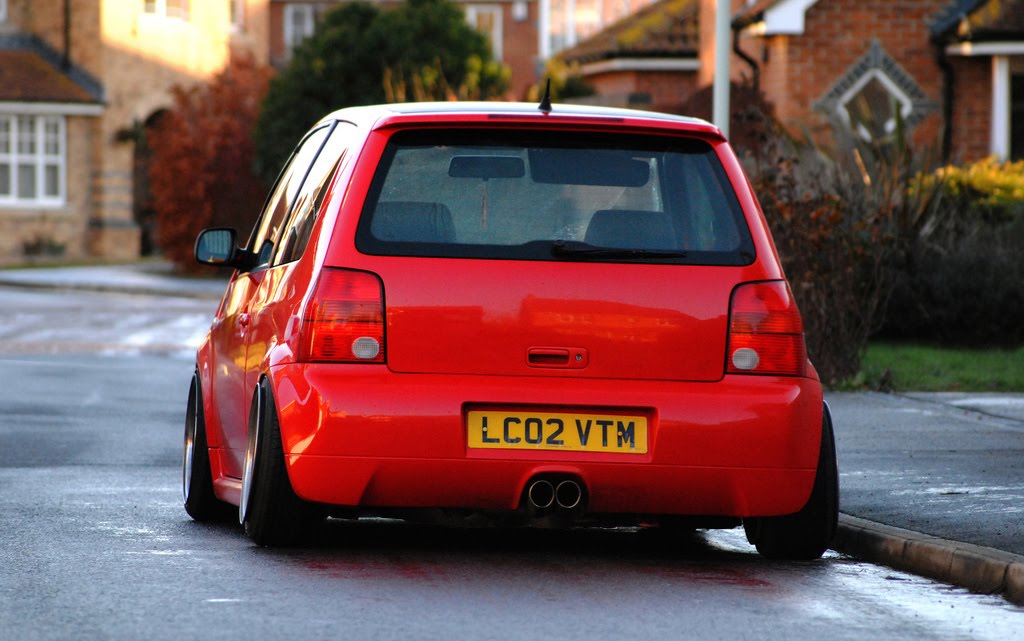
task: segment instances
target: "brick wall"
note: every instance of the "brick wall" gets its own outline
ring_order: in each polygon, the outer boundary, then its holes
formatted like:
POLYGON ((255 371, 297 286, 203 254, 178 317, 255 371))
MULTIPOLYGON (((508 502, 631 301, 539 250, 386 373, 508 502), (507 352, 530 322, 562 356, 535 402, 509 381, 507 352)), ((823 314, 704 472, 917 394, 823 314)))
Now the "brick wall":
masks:
MULTIPOLYGON (((700 68, 698 72, 698 82, 700 86, 706 86, 712 84, 714 80, 715 36, 715 24, 718 0, 700 0, 698 19, 701 46, 700 55, 700 68)), ((731 77, 736 78, 738 73, 742 72, 742 61, 734 55, 731 60, 731 77)), ((732 15, 736 15, 746 4, 746 0, 731 0, 732 15)))
MULTIPOLYGON (((94 76, 98 76, 102 71, 102 54, 100 48, 95 46, 100 34, 100 0, 70 0, 70 54, 72 62, 94 76)), ((57 52, 64 53, 65 43, 64 0, 9 0, 9 9, 12 17, 17 16, 19 27, 24 31, 35 33, 57 52)))
POLYGON ((829 117, 813 108, 846 72, 868 52, 874 39, 916 82, 924 93, 938 107, 913 130, 914 141, 920 144, 936 144, 941 125, 942 73, 936 61, 936 52, 929 40, 928 25, 941 9, 949 4, 948 0, 820 0, 805 13, 805 33, 797 36, 743 37, 742 47, 759 61, 762 72, 762 85, 770 101, 775 104, 779 118, 796 132, 808 128, 819 141, 829 141, 831 129, 829 117))
MULTIPOLYGON (((90 73, 104 87, 104 107, 100 117, 67 117, 66 203, 61 207, 5 208, 0 212, 0 264, 21 261, 25 243, 42 238, 64 247, 64 258, 126 259, 139 256, 140 238, 133 211, 134 144, 124 135, 157 111, 172 106, 171 87, 208 81, 226 65, 231 55, 247 51, 265 63, 269 50, 268 0, 246 0, 245 29, 231 30, 228 2, 191 2, 188 21, 144 14, 142 1, 108 0, 71 0, 70 62, 90 73)), ((36 35, 57 52, 66 50, 64 0, 10 0, 7 30, 36 35)))
POLYGON ((503 63, 509 67, 511 74, 509 91, 513 99, 524 99, 530 87, 538 82, 537 71, 538 34, 537 25, 539 18, 539 2, 528 2, 528 14, 526 20, 516 21, 512 15, 512 3, 505 4, 503 8, 503 29, 504 33, 503 52, 503 63))
POLYGON ((657 71, 613 71, 604 73, 587 76, 586 80, 602 98, 598 101, 587 100, 586 102, 599 102, 604 105, 648 109, 677 109, 697 91, 697 74, 692 71, 657 71), (629 102, 630 97, 639 98, 642 94, 649 99, 645 101, 629 102))
POLYGON ((951 162, 968 162, 984 158, 990 154, 991 120, 992 61, 990 57, 967 58, 950 57, 955 77, 952 124, 953 132, 951 151, 951 162))
POLYGON ((61 260, 80 260, 89 256, 87 225, 92 213, 91 186, 94 143, 99 123, 96 117, 68 117, 66 121, 67 133, 67 153, 66 176, 67 201, 63 207, 0 209, 0 265, 18 264, 25 260, 25 244, 37 241, 45 241, 62 248, 60 255, 29 257, 30 260, 48 261, 61 260))
POLYGON ((649 72, 639 75, 637 82, 637 91, 650 94, 652 106, 665 105, 681 105, 690 99, 697 89, 697 74, 693 72, 649 72))

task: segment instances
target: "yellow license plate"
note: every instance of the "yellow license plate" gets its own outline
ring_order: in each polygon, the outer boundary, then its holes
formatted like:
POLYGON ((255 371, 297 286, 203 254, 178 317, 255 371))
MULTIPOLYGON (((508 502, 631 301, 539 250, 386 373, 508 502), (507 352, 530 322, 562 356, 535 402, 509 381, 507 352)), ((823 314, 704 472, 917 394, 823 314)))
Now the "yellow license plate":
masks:
POLYGON ((637 454, 646 454, 648 449, 648 420, 645 416, 633 415, 487 410, 472 410, 467 413, 468 444, 471 449, 547 450, 637 454))

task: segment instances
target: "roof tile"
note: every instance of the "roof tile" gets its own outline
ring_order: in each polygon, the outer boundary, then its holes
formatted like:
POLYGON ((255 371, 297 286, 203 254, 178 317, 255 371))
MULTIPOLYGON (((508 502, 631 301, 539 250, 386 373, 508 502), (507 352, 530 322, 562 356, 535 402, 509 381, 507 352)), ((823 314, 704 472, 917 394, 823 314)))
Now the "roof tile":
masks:
POLYGON ((611 25, 599 33, 569 49, 560 53, 558 57, 567 62, 583 63, 619 57, 679 56, 697 56, 699 45, 698 0, 660 0, 611 25))
POLYGON ((52 102, 61 103, 96 103, 95 99, 83 88, 49 64, 36 52, 16 50, 0 50, 0 101, 52 102))
POLYGON ((973 40, 1002 40, 1011 39, 1018 40, 1024 37, 1024 0, 990 0, 974 10, 968 17, 969 33, 964 35, 973 40))

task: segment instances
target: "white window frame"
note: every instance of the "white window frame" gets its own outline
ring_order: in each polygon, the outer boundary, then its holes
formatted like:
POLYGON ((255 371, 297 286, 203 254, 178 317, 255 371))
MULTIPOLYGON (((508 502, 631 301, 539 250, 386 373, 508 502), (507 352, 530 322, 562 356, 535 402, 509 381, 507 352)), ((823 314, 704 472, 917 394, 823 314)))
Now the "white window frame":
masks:
MULTIPOLYGON (((897 104, 901 117, 905 119, 909 117, 913 111, 913 102, 888 75, 879 69, 873 69, 860 77, 840 98, 837 104, 837 110, 839 115, 848 127, 855 131, 864 141, 871 141, 873 135, 860 123, 855 128, 848 111, 847 106, 860 91, 873 79, 878 80, 890 94, 897 104)), ((891 134, 895 131, 897 124, 895 117, 884 123, 886 134, 891 134)))
POLYGON ((503 58, 503 9, 501 5, 493 4, 466 4, 465 9, 466 20, 473 28, 477 29, 477 19, 480 14, 491 14, 493 17, 491 33, 484 33, 488 36, 492 49, 492 56, 496 62, 502 62, 503 58))
POLYGON ((992 56, 992 86, 991 111, 990 153, 1002 162, 1010 157, 1012 122, 1010 105, 1011 97, 1011 78, 1009 57, 1000 55, 992 56))
POLYGON ((229 21, 232 32, 239 32, 244 31, 246 14, 246 0, 229 0, 229 21))
POLYGON ((182 0, 183 3, 182 14, 168 14, 167 0, 143 0, 143 15, 155 16, 186 21, 189 17, 191 8, 189 0, 182 0), (154 8, 148 11, 147 6, 151 2, 154 8))
POLYGON ((10 193, 0 193, 0 207, 62 207, 66 201, 67 151, 67 129, 66 118, 62 115, 53 115, 1 112, 0 122, 6 123, 9 137, 7 150, 0 149, 0 164, 8 167, 10 193), (18 149, 18 123, 21 118, 31 119, 36 152, 29 154, 22 154, 18 149), (19 174, 19 165, 32 164, 35 177, 35 196, 30 198, 18 198, 19 174), (46 124, 57 124, 57 153, 46 153, 46 124), (46 195, 46 171, 48 166, 57 167, 57 195, 46 195))
POLYGON ((764 11, 763 22, 759 24, 755 30, 760 35, 803 35, 805 31, 806 12, 819 0, 782 0, 764 11))
POLYGON ((291 3, 284 6, 283 21, 283 33, 286 56, 290 57, 295 49, 315 32, 315 8, 313 4, 307 3, 291 3), (301 21, 303 28, 302 32, 295 31, 294 26, 301 21))
POLYGON ((1011 98, 1011 79, 1010 56, 1024 56, 1024 43, 1012 41, 974 43, 969 41, 951 45, 946 48, 947 55, 968 57, 977 56, 991 56, 991 124, 989 146, 989 153, 1001 161, 1010 158, 1012 129, 1011 98))

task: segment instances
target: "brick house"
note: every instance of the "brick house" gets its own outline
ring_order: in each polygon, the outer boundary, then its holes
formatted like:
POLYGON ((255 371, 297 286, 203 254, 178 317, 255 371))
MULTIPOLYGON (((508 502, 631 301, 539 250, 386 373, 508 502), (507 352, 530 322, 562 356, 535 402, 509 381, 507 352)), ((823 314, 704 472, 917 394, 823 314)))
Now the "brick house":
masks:
POLYGON ((267 60, 266 0, 226 0, 222 3, 175 0, 0 0, 0 264, 18 263, 37 255, 70 260, 97 257, 112 259, 137 257, 140 252, 144 172, 139 166, 138 132, 171 103, 170 87, 208 80, 223 68, 233 53, 242 52, 267 60))
POLYGON ((613 25, 557 55, 571 66, 592 86, 596 93, 594 97, 574 101, 666 111, 677 111, 699 88, 700 51, 701 39, 698 0, 659 0, 612 24, 613 25))
MULTIPOLYGON (((72 260, 90 258, 127 259, 152 249, 148 226, 145 130, 171 103, 170 87, 209 81, 237 53, 245 52, 259 61, 285 65, 293 48, 314 31, 317 15, 346 0, 0 0, 0 266, 37 258, 72 260)), ((490 37, 495 57, 513 70, 511 97, 523 97, 537 79, 547 56, 588 36, 652 0, 454 0, 463 7, 468 21, 490 37)), ((387 4, 399 0, 371 0, 387 4)))
MULTIPOLYGON (((938 147, 949 161, 971 161, 991 154, 1001 158, 1024 158, 1024 0, 733 0, 733 79, 756 84, 775 107, 780 120, 795 132, 809 131, 818 142, 830 142, 838 130, 867 138, 888 135, 897 127, 897 110, 916 143, 938 147)), ((560 54, 566 61, 578 63, 585 79, 596 88, 603 103, 622 104, 622 95, 648 96, 650 106, 686 103, 686 90, 696 91, 713 83, 714 44, 713 21, 718 0, 662 0, 643 11, 560 54), (675 69, 675 80, 665 77, 663 70, 637 64, 642 58, 657 59, 662 66, 674 59, 687 68, 675 69), (669 36, 673 33, 698 34, 697 43, 669 36), (663 96, 674 81, 673 95, 663 96)))
MULTIPOLYGON (((510 98, 521 99, 542 74, 544 62, 554 54, 598 32, 608 25, 652 2, 652 0, 618 0, 611 2, 600 0, 452 0, 463 8, 468 22, 489 37, 494 58, 508 66, 511 72, 510 98)), ((286 64, 293 48, 314 31, 317 18, 331 8, 349 0, 269 0, 271 61, 278 67, 286 64)), ((402 0, 369 0, 385 6, 398 3, 402 0)))
POLYGON ((785 123, 803 123, 820 139, 837 126, 846 126, 863 137, 883 135, 895 128, 897 109, 918 143, 942 147, 944 157, 954 161, 971 161, 991 154, 1003 158, 1024 158, 1024 113, 1017 114, 1018 126, 1013 128, 1014 114, 1024 109, 1024 3, 1019 0, 780 0, 755 2, 741 11, 733 24, 743 35, 739 45, 760 69, 760 84, 785 123))
MULTIPOLYGON (((207 81, 242 51, 263 62, 286 63, 292 48, 313 31, 317 14, 342 1, 240 0, 0 0, 0 264, 16 263, 40 254, 68 259, 136 257, 146 241, 146 160, 140 134, 171 102, 170 87, 207 81)), ((897 110, 919 143, 940 143, 947 159, 966 162, 991 154, 1004 158, 1024 158, 1024 0, 732 0, 734 38, 733 77, 759 85, 785 124, 827 142, 838 128, 863 136, 886 135, 894 128, 897 110)), ((674 110, 713 82, 713 21, 717 0, 460 0, 468 21, 490 37, 495 56, 513 69, 513 97, 521 98, 536 81, 549 54, 577 64, 605 103, 674 110)))

